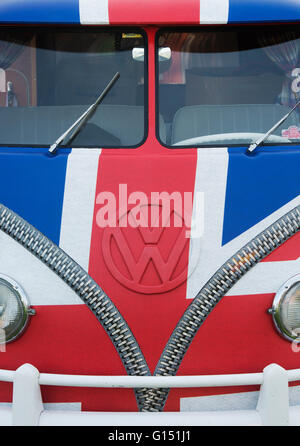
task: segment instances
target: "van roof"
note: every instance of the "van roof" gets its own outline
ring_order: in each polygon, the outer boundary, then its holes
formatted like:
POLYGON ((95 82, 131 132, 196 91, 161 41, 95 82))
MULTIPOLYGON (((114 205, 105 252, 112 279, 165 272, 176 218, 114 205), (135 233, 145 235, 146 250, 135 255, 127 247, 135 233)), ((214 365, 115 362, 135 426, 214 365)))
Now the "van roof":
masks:
POLYGON ((300 21, 300 0, 142 0, 14 0, 0 0, 0 23, 69 24, 82 24, 143 25, 152 24, 161 25, 190 24, 194 25, 203 24, 246 23, 255 23, 300 21))

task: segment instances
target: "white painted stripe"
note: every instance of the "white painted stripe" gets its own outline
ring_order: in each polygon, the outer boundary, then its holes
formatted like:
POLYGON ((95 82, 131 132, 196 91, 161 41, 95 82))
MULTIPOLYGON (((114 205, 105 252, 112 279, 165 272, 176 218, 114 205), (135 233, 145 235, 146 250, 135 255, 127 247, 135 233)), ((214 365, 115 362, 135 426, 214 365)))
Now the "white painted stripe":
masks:
POLYGON ((59 277, 37 258, 9 236, 0 230, 0 272, 12 278, 19 283, 26 293, 31 305, 73 305, 84 304, 71 288, 66 285, 60 277, 59 277))
POLYGON ((200 24, 225 24, 228 22, 229 10, 229 0, 200 0, 200 24))
POLYGON ((79 4, 80 22, 82 24, 109 24, 108 0, 79 0, 79 4))
MULTIPOLYGON (((191 232, 188 275, 187 284, 187 298, 194 298, 202 285, 204 285, 215 271, 216 266, 216 252, 220 249, 222 242, 223 220, 228 167, 228 152, 226 148, 218 148, 214 149, 198 149, 197 154, 197 161, 194 196, 198 193, 204 193, 204 212, 203 233, 201 237, 197 237, 196 230, 196 225, 192 225, 191 232)), ((196 221, 197 212, 195 199, 194 201, 192 221, 196 221)))
POLYGON ((244 392, 232 394, 214 395, 210 396, 194 397, 180 398, 180 411, 184 412, 195 411, 212 411, 219 410, 217 411, 228 410, 255 410, 258 401, 259 391, 252 391, 250 392, 244 392))
MULTIPOLYGON (((229 258, 261 232, 300 203, 300 195, 223 246, 222 239, 228 160, 227 149, 213 149, 210 154, 204 149, 198 149, 196 175, 194 192, 204 192, 204 232, 202 237, 193 239, 193 227, 191 231, 189 262, 186 299, 192 299, 212 276, 229 258)), ((230 295, 241 295, 275 293, 286 280, 299 272, 299 260, 283 262, 261 262, 239 280, 237 284, 226 294, 230 295)), ((193 209, 193 219, 197 210, 193 209)))
MULTIPOLYGON (((180 398, 180 411, 186 412, 187 411, 205 411, 238 410, 255 410, 257 405, 259 395, 259 391, 253 391, 249 392, 245 392, 229 394, 195 397, 180 398)), ((289 402, 290 406, 295 406, 300 404, 300 386, 293 386, 289 388, 289 402)))
POLYGON ((68 157, 64 196, 62 217, 60 239, 60 247, 87 271, 88 271, 92 227, 98 166, 99 156, 102 149, 74 149, 68 157))
MULTIPOLYGON (((79 402, 73 402, 71 403, 43 403, 44 410, 55 410, 74 411, 81 411, 82 409, 82 404, 79 402)), ((12 403, 0 403, 0 408, 12 408, 12 403)))
POLYGON ((52 410, 75 411, 82 411, 82 403, 78 402, 73 402, 69 403, 43 403, 44 409, 48 411, 48 410, 52 410))
POLYGON ((272 294, 277 292, 286 281, 300 272, 300 256, 298 260, 292 261, 262 262, 257 265, 235 284, 231 290, 226 295, 241 295, 264 294, 272 294))

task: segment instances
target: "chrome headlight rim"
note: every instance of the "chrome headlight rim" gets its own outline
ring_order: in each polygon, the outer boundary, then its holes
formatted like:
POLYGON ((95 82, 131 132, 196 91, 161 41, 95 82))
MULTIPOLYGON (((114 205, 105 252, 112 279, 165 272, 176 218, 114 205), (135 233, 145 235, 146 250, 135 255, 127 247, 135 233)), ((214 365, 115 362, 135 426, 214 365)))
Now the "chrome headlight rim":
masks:
POLYGON ((29 300, 26 293, 19 283, 11 277, 4 274, 0 273, 0 283, 2 283, 10 289, 16 296, 21 306, 22 312, 22 318, 19 325, 17 326, 17 330, 14 330, 8 337, 7 334, 4 341, 0 340, 0 344, 7 344, 14 341, 20 337, 24 332, 28 325, 31 316, 35 314, 35 310, 30 306, 29 300))
POLYGON ((289 292, 295 285, 300 284, 300 274, 297 274, 289 279, 283 284, 275 295, 270 313, 272 314, 273 321, 275 326, 277 330, 285 339, 297 344, 300 343, 300 326, 299 329, 299 333, 295 333, 294 331, 289 329, 284 323, 282 319, 281 311, 282 305, 286 297, 289 292))

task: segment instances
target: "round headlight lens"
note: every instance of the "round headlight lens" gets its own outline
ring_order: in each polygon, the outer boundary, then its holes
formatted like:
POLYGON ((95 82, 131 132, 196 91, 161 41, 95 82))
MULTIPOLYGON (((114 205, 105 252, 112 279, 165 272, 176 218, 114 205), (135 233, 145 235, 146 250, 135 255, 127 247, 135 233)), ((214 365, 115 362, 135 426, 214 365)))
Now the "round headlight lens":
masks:
POLYGON ((0 344, 7 343, 17 338, 24 330, 28 322, 29 316, 34 313, 30 308, 27 298, 24 291, 15 281, 8 277, 0 274, 0 344))
POLYGON ((293 341, 300 342, 300 275, 297 275, 286 282, 279 290, 274 299, 271 312, 273 317, 274 322, 279 332, 287 339, 293 341))

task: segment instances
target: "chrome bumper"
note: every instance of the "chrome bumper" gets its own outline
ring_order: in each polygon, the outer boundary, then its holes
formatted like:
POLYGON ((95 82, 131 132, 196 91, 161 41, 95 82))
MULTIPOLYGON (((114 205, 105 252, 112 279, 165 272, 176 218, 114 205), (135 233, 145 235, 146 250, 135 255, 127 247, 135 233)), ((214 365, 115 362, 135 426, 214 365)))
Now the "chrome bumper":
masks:
POLYGON ((97 376, 63 375, 40 373, 36 368, 29 364, 24 364, 15 371, 0 370, 0 381, 13 382, 13 401, 11 407, 0 407, 0 425, 13 426, 56 426, 61 425, 68 426, 72 425, 125 426, 216 426, 287 425, 300 425, 300 405, 294 406, 289 405, 289 382, 300 380, 300 369, 292 370, 286 370, 276 364, 271 364, 264 369, 263 373, 224 375, 157 377, 121 376, 97 376), (130 412, 85 412, 73 411, 45 410, 41 395, 40 385, 77 387, 128 388, 177 388, 210 387, 261 385, 256 410, 236 410, 222 411, 217 409, 212 411, 186 412, 134 413, 130 412))

